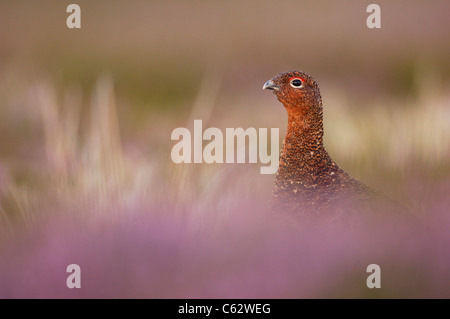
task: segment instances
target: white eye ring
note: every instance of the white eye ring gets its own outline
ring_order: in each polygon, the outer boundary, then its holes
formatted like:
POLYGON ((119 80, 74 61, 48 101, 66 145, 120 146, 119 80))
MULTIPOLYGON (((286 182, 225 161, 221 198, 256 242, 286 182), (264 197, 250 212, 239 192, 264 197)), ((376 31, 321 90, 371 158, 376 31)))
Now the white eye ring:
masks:
POLYGON ((298 78, 295 78, 290 81, 290 85, 294 88, 302 88, 303 86, 303 82, 302 80, 298 78))

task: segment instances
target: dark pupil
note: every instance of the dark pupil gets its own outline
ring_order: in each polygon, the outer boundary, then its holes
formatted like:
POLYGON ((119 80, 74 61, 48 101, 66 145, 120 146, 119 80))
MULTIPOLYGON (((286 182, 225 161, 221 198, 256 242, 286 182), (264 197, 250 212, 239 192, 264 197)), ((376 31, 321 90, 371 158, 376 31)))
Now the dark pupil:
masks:
POLYGON ((292 85, 296 87, 300 87, 302 83, 301 80, 297 79, 296 79, 292 81, 292 85))

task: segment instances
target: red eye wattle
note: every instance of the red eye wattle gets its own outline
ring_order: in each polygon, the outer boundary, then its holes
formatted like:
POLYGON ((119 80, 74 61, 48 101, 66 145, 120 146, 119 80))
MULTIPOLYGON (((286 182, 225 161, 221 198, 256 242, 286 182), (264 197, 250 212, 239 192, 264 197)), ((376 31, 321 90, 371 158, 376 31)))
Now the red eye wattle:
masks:
POLYGON ((305 82, 305 79, 298 77, 292 77, 289 79, 289 83, 290 82, 295 79, 302 80, 300 81, 305 82))

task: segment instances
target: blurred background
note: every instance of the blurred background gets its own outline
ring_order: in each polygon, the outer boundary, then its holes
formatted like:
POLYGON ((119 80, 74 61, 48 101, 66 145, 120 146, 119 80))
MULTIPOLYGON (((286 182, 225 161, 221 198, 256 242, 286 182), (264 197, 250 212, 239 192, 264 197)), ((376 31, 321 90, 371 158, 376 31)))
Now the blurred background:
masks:
MULTIPOLYGON (((68 1, 20 1, 0 1, 0 250, 10 261, 3 271, 3 278, 10 278, 0 289, 0 296, 51 296, 61 289, 56 283, 45 292, 13 279, 27 272, 34 261, 31 252, 42 251, 49 257, 57 254, 52 241, 66 242, 67 250, 77 250, 88 261, 92 250, 84 255, 75 238, 54 234, 55 229, 67 227, 75 219, 80 228, 67 232, 88 238, 100 227, 121 225, 124 218, 156 218, 170 229, 188 229, 209 237, 226 224, 229 228, 254 227, 254 217, 267 206, 274 175, 259 175, 260 164, 178 165, 171 163, 170 152, 174 142, 170 140, 171 131, 178 127, 192 128, 194 119, 203 119, 203 127, 280 128, 280 141, 284 136, 287 119, 284 109, 272 95, 262 90, 262 85, 276 74, 297 68, 312 75, 320 85, 324 104, 325 145, 333 159, 353 176, 401 203, 432 229, 448 211, 450 184, 450 44, 448 40, 450 3, 446 1, 377 1, 381 8, 381 29, 368 29, 366 25, 368 1, 201 1, 75 1, 81 8, 81 29, 68 29, 66 25, 68 1), (44 240, 38 248, 27 244, 38 239, 44 240), (247 217, 236 221, 236 212, 247 217)), ((232 283, 222 290, 199 289, 193 280, 184 286, 184 294, 170 290, 163 294, 130 288, 114 296, 184 297, 189 296, 233 297, 238 290, 232 283)), ((315 289, 312 284, 300 291, 292 290, 287 279, 268 297, 329 296, 367 296, 353 285, 315 289)), ((161 242, 161 247, 181 247, 176 240, 151 223, 154 234, 127 238, 125 246, 135 247, 136 241, 161 242)), ((393 289, 379 296, 412 296, 409 289, 393 289)), ((448 297, 425 278, 426 293, 448 297)), ((241 229, 238 238, 250 247, 254 244, 241 229)), ((246 273, 235 271, 219 277, 246 278, 246 273)), ((418 247, 430 252, 430 245, 446 241, 440 238, 418 247)), ((46 265, 50 257, 41 261, 44 274, 57 264, 46 265)), ((144 262, 137 252, 131 258, 130 264, 144 262)), ((125 228, 116 231, 132 234, 134 227, 132 222, 125 228)), ((121 256, 107 252, 105 259, 121 260, 121 256)), ((123 286, 132 287, 138 280, 132 276, 123 286)), ((219 232, 219 243, 226 243, 227 233, 219 232)), ((256 289, 240 296, 259 297, 256 289)), ((268 268, 290 272, 277 264, 268 268)), ((118 239, 113 236, 105 245, 114 245, 118 239)), ((435 264, 418 264, 420 271, 435 264)), ((405 238, 418 232, 414 227, 405 238)), ((208 251, 199 248, 198 257, 208 251)), ((348 254, 358 255, 359 247, 348 254)), ((209 269, 217 267, 215 259, 209 269)))

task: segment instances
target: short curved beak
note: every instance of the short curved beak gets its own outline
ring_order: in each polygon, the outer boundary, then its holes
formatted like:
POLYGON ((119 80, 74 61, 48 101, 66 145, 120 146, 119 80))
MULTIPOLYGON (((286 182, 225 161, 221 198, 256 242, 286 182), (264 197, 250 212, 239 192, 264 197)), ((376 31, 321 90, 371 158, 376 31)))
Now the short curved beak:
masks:
POLYGON ((270 80, 266 82, 263 87, 263 90, 267 89, 268 90, 273 90, 277 91, 281 88, 275 84, 272 80, 270 80))

